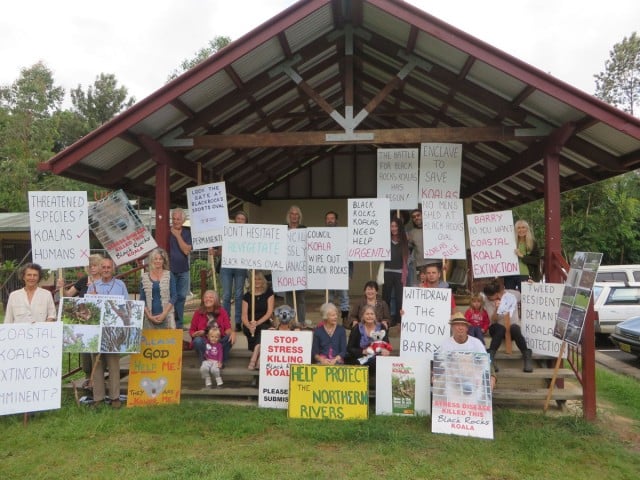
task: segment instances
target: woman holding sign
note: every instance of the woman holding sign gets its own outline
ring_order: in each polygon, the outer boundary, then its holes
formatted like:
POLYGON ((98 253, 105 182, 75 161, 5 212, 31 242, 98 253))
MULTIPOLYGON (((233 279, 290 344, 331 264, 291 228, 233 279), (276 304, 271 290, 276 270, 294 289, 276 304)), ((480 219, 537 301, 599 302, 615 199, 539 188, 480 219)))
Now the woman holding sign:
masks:
POLYGON ((25 286, 23 288, 13 291, 9 296, 5 314, 4 323, 30 323, 50 321, 56 321, 56 310, 51 292, 38 286, 41 278, 42 268, 39 264, 28 263, 21 269, 20 274, 25 286))
POLYGON ((244 295, 242 303, 242 317, 243 331, 247 339, 248 349, 253 352, 248 368, 253 371, 258 368, 259 356, 259 348, 255 348, 260 344, 261 331, 270 328, 275 302, 274 292, 268 284, 263 273, 257 270, 254 275, 254 284, 252 290, 244 295))
POLYGON ((150 268, 148 272, 142 274, 140 286, 140 300, 145 302, 145 311, 144 328, 149 329, 176 328, 173 309, 177 299, 177 293, 175 279, 169 270, 169 258, 165 250, 156 247, 149 255, 150 268))

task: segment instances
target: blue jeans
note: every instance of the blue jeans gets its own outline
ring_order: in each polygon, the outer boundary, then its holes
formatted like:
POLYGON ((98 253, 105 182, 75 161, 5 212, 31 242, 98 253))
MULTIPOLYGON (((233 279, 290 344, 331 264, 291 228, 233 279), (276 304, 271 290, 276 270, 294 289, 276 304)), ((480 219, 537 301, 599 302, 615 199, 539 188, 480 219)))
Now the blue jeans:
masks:
POLYGON ((244 287, 247 274, 247 269, 227 268, 221 268, 220 272, 222 287, 222 306, 230 316, 231 300, 231 296, 233 291, 234 304, 235 311, 234 315, 235 319, 235 327, 241 327, 242 323, 241 319, 242 309, 242 301, 244 293, 244 287))
POLYGON ((338 299, 341 312, 348 312, 350 309, 350 301, 349 297, 348 290, 330 290, 329 293, 329 298, 334 300, 338 299))
MULTIPOLYGON (((198 357, 199 362, 202 363, 206 349, 206 339, 203 337, 194 337, 193 340, 193 347, 198 357)), ((231 347, 232 347, 229 335, 225 335, 219 340, 223 347, 223 363, 227 363, 229 358, 231 347)))
POLYGON ((177 297, 176 298, 176 302, 174 306, 176 329, 183 329, 183 323, 184 309, 186 298, 190 290, 190 271, 176 273, 171 271, 171 274, 175 280, 177 297))

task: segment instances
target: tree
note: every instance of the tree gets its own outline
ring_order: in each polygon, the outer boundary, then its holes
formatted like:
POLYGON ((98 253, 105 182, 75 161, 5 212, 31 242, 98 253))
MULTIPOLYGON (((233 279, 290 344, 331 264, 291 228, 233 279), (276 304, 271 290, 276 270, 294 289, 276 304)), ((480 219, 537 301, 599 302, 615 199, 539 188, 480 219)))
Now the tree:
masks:
POLYGON ((625 37, 620 43, 615 44, 613 48, 609 53, 609 58, 605 63, 605 71, 595 75, 596 83, 596 96, 601 99, 633 115, 640 103, 640 39, 634 31, 629 38, 625 37))
POLYGON ((171 81, 183 73, 189 70, 208 58, 209 57, 231 43, 231 38, 226 36, 217 36, 210 40, 207 46, 200 49, 193 58, 183 60, 178 69, 174 69, 168 77, 167 82, 171 81))
POLYGON ((76 112, 80 114, 86 121, 90 131, 107 122, 123 110, 132 106, 135 102, 135 98, 131 97, 127 98, 128 90, 125 86, 119 86, 116 78, 114 74, 109 74, 101 73, 94 82, 93 86, 89 86, 86 92, 83 90, 81 85, 71 91, 71 100, 76 112))

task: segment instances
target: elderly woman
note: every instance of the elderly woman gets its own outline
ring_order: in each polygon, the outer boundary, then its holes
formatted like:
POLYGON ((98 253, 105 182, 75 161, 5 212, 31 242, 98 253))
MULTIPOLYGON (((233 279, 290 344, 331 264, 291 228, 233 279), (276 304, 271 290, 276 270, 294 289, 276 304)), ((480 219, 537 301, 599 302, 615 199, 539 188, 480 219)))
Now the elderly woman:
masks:
POLYGON ((13 291, 9 296, 5 314, 4 323, 30 323, 50 321, 56 321, 56 311, 52 295, 49 291, 38 286, 41 279, 42 269, 40 265, 32 263, 28 263, 21 269, 20 276, 24 283, 24 287, 20 289, 13 291))
POLYGON ((223 363, 227 363, 229 358, 231 347, 236 343, 236 335, 231 325, 228 313, 221 305, 218 294, 212 290, 208 290, 203 294, 200 307, 193 315, 189 332, 192 338, 192 345, 198 356, 199 362, 203 361, 206 348, 206 332, 212 328, 217 328, 220 332, 221 337, 219 340, 223 347, 223 363))
POLYGON ((321 324, 314 330, 312 344, 312 360, 316 363, 323 365, 332 365, 343 364, 347 353, 346 330, 342 325, 338 325, 338 319, 340 314, 338 309, 333 303, 324 303, 320 309, 322 320, 321 324))
POLYGON ((375 372, 376 358, 377 355, 388 356, 390 351, 384 348, 378 353, 373 355, 367 350, 375 340, 372 337, 373 332, 380 331, 384 331, 384 336, 382 341, 388 343, 389 341, 387 329, 377 320, 375 307, 367 305, 362 308, 360 320, 357 326, 352 329, 350 334, 347 348, 348 354, 348 363, 354 364, 367 365, 370 369, 370 373, 375 372))
POLYGON ((145 302, 145 312, 144 329, 168 329, 176 328, 173 309, 177 299, 177 293, 175 281, 169 270, 169 259, 166 251, 160 248, 155 248, 149 255, 149 271, 142 274, 140 286, 140 300, 145 302))
POLYGON ((259 355, 260 349, 256 348, 260 343, 262 330, 271 328, 271 319, 274 311, 275 299, 274 292, 268 284, 263 272, 255 271, 255 277, 252 291, 245 293, 242 303, 242 315, 243 331, 247 339, 248 349, 253 352, 248 367, 249 370, 254 370, 259 368, 259 355))
POLYGON ((377 319, 388 329, 390 324, 391 318, 388 304, 378 296, 379 287, 376 281, 369 281, 365 283, 364 290, 364 295, 361 299, 356 307, 351 311, 350 320, 350 327, 353 328, 359 323, 365 307, 370 306, 374 307, 377 319))

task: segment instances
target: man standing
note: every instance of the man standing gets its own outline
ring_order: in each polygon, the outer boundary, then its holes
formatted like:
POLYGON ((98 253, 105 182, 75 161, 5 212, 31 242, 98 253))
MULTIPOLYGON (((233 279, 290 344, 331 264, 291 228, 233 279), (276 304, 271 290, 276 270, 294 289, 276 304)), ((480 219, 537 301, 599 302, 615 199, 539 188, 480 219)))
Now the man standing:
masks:
POLYGON ((171 275, 174 277, 177 291, 177 298, 174 306, 176 329, 183 329, 183 323, 184 309, 186 298, 190 290, 190 265, 189 256, 192 250, 192 239, 190 230, 183 226, 185 219, 185 213, 180 207, 173 210, 171 217, 172 222, 171 233, 169 240, 169 254, 171 275))
MULTIPOLYGON (((105 258, 100 263, 101 278, 93 283, 87 291, 87 295, 95 294, 97 295, 122 296, 124 300, 128 300, 128 292, 126 286, 122 280, 114 278, 115 268, 113 261, 109 258, 105 258)), ((116 353, 98 354, 104 358, 109 372, 108 380, 109 386, 110 403, 113 408, 121 408, 120 393, 120 355, 116 353)), ((96 361, 97 355, 92 355, 92 360, 94 364, 94 370, 92 376, 95 379, 93 387, 93 405, 98 405, 105 400, 105 395, 104 368, 102 361, 96 361)))
MULTIPOLYGON (((349 294, 348 290, 332 290, 328 292, 331 299, 337 298, 339 301, 339 306, 341 313, 341 318, 343 325, 347 325, 349 316, 350 304, 349 294)), ((329 227, 337 227, 338 215, 335 211, 328 211, 325 215, 325 225, 329 227)), ((348 262, 349 279, 352 279, 353 269, 353 262, 348 262)))

